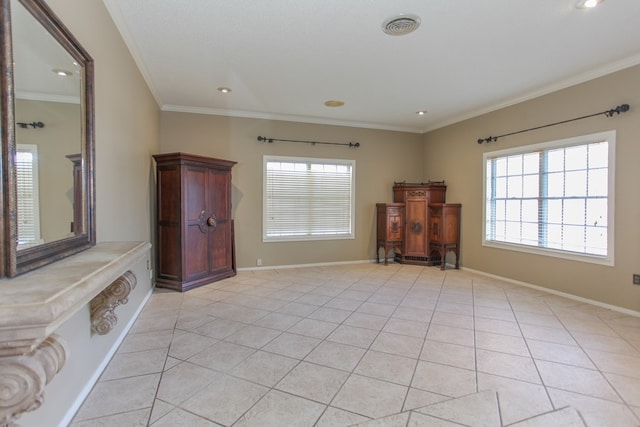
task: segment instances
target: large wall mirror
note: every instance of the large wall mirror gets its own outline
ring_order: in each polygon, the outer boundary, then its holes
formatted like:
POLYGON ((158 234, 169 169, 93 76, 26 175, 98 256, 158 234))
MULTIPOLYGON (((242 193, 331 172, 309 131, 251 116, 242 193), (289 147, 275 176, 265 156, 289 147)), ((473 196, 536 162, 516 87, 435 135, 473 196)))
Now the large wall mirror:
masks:
POLYGON ((0 233, 2 239, 0 277, 11 277, 79 252, 95 244, 94 187, 93 62, 91 58, 69 31, 42 0, 0 0, 2 45, 2 80, 1 95, 2 181, 0 191, 3 202, 2 226, 0 233))

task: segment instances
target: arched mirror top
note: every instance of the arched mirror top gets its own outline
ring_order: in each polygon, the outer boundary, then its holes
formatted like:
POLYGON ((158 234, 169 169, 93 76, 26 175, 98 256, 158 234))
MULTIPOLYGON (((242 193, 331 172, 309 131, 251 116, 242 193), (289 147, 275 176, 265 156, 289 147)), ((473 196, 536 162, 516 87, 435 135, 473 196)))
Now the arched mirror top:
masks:
POLYGON ((95 244, 94 121, 93 64, 91 57, 43 0, 0 0, 2 44, 1 61, 1 102, 2 178, 0 193, 3 203, 0 236, 2 242, 1 253, 0 277, 11 277, 74 254, 95 244))

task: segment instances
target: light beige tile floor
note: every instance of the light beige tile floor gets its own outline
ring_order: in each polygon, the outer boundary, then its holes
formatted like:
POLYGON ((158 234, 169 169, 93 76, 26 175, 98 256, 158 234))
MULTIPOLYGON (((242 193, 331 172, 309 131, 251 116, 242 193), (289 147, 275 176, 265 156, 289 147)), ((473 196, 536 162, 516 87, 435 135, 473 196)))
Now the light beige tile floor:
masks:
POLYGON ((640 318, 457 270, 401 265, 357 264, 353 265, 239 272, 237 276, 183 293, 157 289, 74 420, 72 426, 348 426, 521 426, 640 426, 640 318))

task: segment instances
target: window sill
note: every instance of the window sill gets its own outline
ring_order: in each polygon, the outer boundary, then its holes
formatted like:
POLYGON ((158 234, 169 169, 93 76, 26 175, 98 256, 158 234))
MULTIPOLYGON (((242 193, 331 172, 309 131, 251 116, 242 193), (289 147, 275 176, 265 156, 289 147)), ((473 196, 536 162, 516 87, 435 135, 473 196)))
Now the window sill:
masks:
POLYGON ((575 253, 544 248, 499 242, 483 240, 482 242, 482 246, 505 250, 521 252, 530 254, 539 255, 569 260, 607 266, 614 266, 613 254, 608 257, 575 253))

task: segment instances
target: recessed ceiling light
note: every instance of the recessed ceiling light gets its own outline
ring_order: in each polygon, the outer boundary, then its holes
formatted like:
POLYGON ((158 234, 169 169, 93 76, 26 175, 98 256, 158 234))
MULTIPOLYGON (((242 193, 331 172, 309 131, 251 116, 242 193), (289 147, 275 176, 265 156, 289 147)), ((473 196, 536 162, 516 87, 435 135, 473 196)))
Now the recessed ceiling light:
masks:
POLYGON ((419 110, 421 111, 417 111, 416 114, 420 116, 423 116, 427 114, 427 111, 425 110, 419 110))
POLYGON ((70 76, 74 74, 70 71, 61 69, 52 69, 52 72, 59 76, 70 76))
POLYGON ((386 34, 395 36, 408 34, 416 30, 419 26, 421 21, 419 17, 415 15, 411 14, 401 14, 385 20, 382 24, 382 29, 386 34))
POLYGON ((343 101, 335 100, 329 100, 324 103, 325 106, 330 107, 340 107, 344 106, 344 102, 343 101))
POLYGON ((593 8, 597 6, 605 0, 580 0, 576 5, 576 7, 582 9, 589 8, 593 8))
POLYGON ((232 89, 231 89, 227 87, 218 87, 217 89, 219 92, 227 94, 228 93, 232 92, 232 89))

